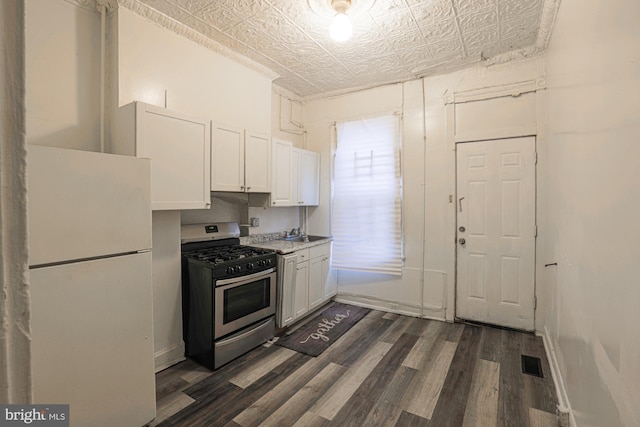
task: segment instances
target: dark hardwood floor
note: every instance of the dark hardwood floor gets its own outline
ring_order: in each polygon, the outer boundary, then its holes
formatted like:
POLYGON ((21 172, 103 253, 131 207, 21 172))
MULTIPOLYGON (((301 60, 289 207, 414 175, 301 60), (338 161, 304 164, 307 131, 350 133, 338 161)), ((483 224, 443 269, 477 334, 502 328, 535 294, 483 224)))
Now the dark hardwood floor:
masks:
POLYGON ((323 353, 315 358, 275 345, 261 346, 214 372, 187 360, 156 374, 158 415, 153 425, 168 426, 497 426, 557 426, 555 391, 541 338, 530 334, 479 326, 413 318, 373 310, 323 353), (522 373, 521 358, 522 354, 541 358, 543 378, 522 373))

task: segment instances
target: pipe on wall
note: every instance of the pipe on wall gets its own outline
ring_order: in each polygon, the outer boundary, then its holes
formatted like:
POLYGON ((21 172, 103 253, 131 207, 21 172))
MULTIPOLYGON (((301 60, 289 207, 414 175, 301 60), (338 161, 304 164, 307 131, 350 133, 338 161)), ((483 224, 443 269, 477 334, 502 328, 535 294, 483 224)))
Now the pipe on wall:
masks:
POLYGON ((96 0, 96 8, 100 14, 101 23, 100 26, 100 96, 99 100, 100 104, 100 151, 104 153, 105 151, 105 131, 106 111, 105 107, 106 101, 105 97, 106 71, 106 16, 108 11, 113 7, 109 4, 109 0, 96 0))

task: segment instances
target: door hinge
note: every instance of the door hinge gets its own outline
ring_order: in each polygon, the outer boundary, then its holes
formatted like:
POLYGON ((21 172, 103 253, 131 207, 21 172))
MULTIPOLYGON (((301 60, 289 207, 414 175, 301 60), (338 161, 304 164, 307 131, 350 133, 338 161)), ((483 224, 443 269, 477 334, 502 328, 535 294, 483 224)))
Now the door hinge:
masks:
POLYGON ((534 152, 534 164, 537 164, 538 162, 538 154, 537 152, 538 151, 534 152))
POLYGON ((534 301, 533 308, 534 310, 537 309, 537 296, 534 296, 534 301))
POLYGON ((534 237, 537 237, 537 232, 538 228, 537 230, 537 225, 534 225, 534 237))

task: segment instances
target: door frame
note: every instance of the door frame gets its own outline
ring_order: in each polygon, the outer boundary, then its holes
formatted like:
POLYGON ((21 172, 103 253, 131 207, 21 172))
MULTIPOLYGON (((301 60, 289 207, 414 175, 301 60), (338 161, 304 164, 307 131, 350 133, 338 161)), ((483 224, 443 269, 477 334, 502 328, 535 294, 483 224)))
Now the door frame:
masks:
POLYGON ((457 182, 457 143, 530 136, 534 137, 537 156, 535 183, 535 219, 537 227, 537 234, 535 239, 534 294, 536 301, 534 312, 534 327, 537 331, 537 313, 541 302, 538 296, 538 277, 540 277, 542 267, 538 264, 541 230, 544 226, 544 218, 539 215, 546 206, 544 199, 539 197, 542 176, 539 172, 544 165, 543 161, 546 157, 546 142, 547 138, 546 121, 546 82, 542 73, 530 80, 514 83, 468 90, 455 90, 444 96, 444 113, 446 122, 447 160, 449 167, 449 208, 446 217, 446 260, 445 271, 449 272, 445 277, 445 300, 443 306, 446 322, 452 322, 456 320, 457 273, 457 215, 456 210, 457 182), (460 119, 456 114, 456 105, 464 103, 482 101, 505 97, 515 98, 528 93, 534 94, 534 110, 527 123, 517 126, 498 128, 487 131, 460 133, 458 130, 460 119))
MULTIPOLYGON (((464 319, 457 316, 458 278, 458 254, 459 246, 457 241, 458 217, 456 209, 458 199, 457 160, 458 148, 459 144, 480 142, 487 141, 516 139, 521 138, 533 137, 535 161, 534 164, 534 196, 533 211, 535 232, 533 242, 533 293, 534 297, 533 316, 532 320, 533 324, 533 328, 525 331, 531 332, 535 331, 537 304, 537 264, 538 242, 537 236, 538 218, 538 155, 538 139, 535 134, 531 135, 514 136, 501 138, 487 138, 479 140, 465 141, 456 141, 454 150, 455 166, 455 175, 454 220, 454 245, 455 249, 454 266, 454 279, 455 283, 453 307, 454 317, 454 321, 469 321, 468 319, 464 319)), ((493 325, 499 327, 510 328, 503 325, 493 325)))

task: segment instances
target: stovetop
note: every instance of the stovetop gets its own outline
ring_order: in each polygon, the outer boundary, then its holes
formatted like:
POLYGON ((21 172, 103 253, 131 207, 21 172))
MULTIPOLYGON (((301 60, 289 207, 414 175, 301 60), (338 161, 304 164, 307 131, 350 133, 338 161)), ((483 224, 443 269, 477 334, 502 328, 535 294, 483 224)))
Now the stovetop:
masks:
POLYGON ((275 252, 271 250, 238 245, 236 246, 227 246, 207 248, 192 251, 185 254, 186 258, 194 259, 216 265, 229 262, 245 260, 249 261, 254 259, 258 260, 264 255, 270 255, 275 252))
POLYGON ((185 261, 198 268, 207 268, 211 270, 213 278, 218 280, 243 276, 271 269, 275 269, 277 265, 277 254, 272 250, 239 245, 239 229, 237 223, 216 223, 214 224, 202 224, 186 225, 181 227, 182 253, 185 261))
POLYGON ((201 248, 183 251, 183 256, 186 261, 201 268, 209 268, 212 272, 212 277, 218 280, 248 275, 277 267, 277 254, 271 250, 238 245, 230 245, 228 246, 221 246, 201 248))

